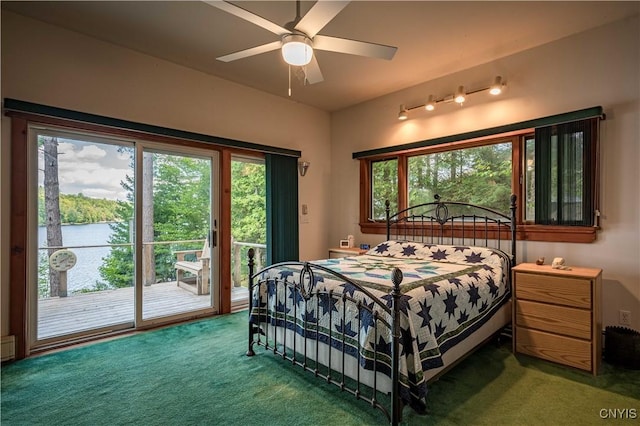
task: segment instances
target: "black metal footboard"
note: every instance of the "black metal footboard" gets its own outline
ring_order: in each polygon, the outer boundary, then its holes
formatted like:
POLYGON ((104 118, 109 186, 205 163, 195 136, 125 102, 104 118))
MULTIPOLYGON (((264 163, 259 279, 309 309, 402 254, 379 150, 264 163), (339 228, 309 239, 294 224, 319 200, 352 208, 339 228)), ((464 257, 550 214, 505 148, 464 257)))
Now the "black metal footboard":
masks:
POLYGON ((365 288, 341 274, 321 266, 306 262, 282 262, 254 272, 254 250, 250 248, 249 253, 249 292, 250 296, 248 356, 254 356, 254 345, 259 345, 297 366, 332 384, 379 409, 385 414, 391 424, 396 425, 401 420, 402 406, 399 393, 400 285, 403 278, 401 270, 394 268, 392 278, 391 307, 373 295, 365 288), (324 285, 328 281, 344 282, 350 291, 338 292, 324 285), (390 340, 390 351, 387 344, 377 344, 390 340))

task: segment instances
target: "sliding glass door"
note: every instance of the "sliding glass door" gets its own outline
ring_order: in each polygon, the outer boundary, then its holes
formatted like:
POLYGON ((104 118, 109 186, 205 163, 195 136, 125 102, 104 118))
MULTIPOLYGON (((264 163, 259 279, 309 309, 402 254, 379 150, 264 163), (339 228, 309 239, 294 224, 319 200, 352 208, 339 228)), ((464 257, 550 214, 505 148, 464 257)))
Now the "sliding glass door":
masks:
POLYGON ((219 286, 217 236, 216 230, 219 199, 218 189, 218 152, 155 144, 51 127, 30 127, 30 214, 32 250, 29 257, 29 310, 28 325, 31 349, 105 333, 214 312, 219 308, 219 286))
POLYGON ((266 188, 265 165, 264 159, 260 158, 241 156, 233 156, 231 163, 231 231, 232 235, 231 254, 231 303, 232 309, 239 309, 248 305, 248 278, 247 253, 250 248, 254 248, 255 254, 256 271, 266 264, 266 188))
POLYGON ((142 180, 138 186, 141 209, 139 216, 141 244, 140 250, 142 267, 139 272, 142 292, 142 319, 147 320, 201 310, 213 309, 219 302, 217 280, 217 220, 214 211, 213 171, 217 169, 215 156, 190 153, 180 153, 148 148, 143 148, 141 158, 142 180))
POLYGON ((71 133, 58 129, 32 128, 31 147, 37 154, 37 186, 33 189, 36 200, 35 220, 37 247, 30 289, 30 294, 33 306, 30 325, 32 341, 46 342, 65 336, 73 337, 94 330, 108 330, 132 326, 134 322, 134 297, 133 278, 134 262, 132 240, 132 195, 128 185, 134 183, 134 146, 131 141, 119 140, 87 134, 71 133))

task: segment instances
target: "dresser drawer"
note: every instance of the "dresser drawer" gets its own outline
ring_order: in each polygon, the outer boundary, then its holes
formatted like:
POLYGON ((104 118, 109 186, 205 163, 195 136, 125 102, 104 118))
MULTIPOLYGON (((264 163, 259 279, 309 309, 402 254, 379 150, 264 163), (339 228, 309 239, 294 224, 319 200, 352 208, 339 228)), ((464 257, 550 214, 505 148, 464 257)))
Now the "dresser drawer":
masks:
POLYGON ((591 340, 591 312, 587 310, 555 305, 547 304, 517 299, 515 303, 515 313, 516 325, 573 337, 587 340, 591 340))
POLYGON ((517 299, 523 299, 551 303, 585 309, 591 309, 592 304, 591 293, 591 280, 578 278, 553 276, 548 275, 525 273, 517 272, 517 285, 515 291, 517 299))
POLYGON ((551 361, 588 371, 592 371, 592 349, 591 342, 564 336, 557 335, 516 326, 516 341, 515 348, 517 352, 545 359, 551 361))

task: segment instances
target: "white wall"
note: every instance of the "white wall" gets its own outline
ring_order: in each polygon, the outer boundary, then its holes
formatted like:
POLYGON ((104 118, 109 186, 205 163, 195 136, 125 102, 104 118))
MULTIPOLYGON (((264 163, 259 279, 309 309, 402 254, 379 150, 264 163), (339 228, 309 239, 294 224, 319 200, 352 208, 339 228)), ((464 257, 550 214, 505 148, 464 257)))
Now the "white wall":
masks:
MULTIPOLYGON (((312 163, 306 177, 300 179, 300 203, 309 204, 310 223, 300 225, 302 259, 326 258, 327 248, 348 234, 355 234, 357 242, 378 242, 379 236, 362 236, 358 229, 359 165, 352 157, 353 152, 423 140, 522 121, 599 105, 603 106, 607 115, 602 131, 601 161, 602 227, 594 244, 550 244, 526 242, 519 243, 519 261, 530 261, 539 256, 564 256, 570 264, 604 268, 604 324, 616 324, 619 308, 632 311, 632 327, 640 330, 640 178, 639 174, 640 106, 640 35, 638 18, 630 19, 432 81, 332 114, 308 107, 71 32, 3 11, 2 16, 2 96, 134 121, 297 150, 312 163), (482 95, 471 96, 463 108, 445 105, 432 115, 420 111, 404 123, 396 120, 399 104, 422 104, 427 94, 444 95, 461 83, 470 88, 483 86, 497 74, 508 79, 508 90, 499 99, 488 102, 482 95)), ((8 334, 9 193, 6 189, 10 170, 9 119, 2 117, 0 220, 1 335, 8 334)))
POLYGON ((618 309, 631 310, 633 328, 640 329, 640 153, 638 146, 640 138, 640 27, 637 17, 622 21, 413 87, 357 106, 332 115, 331 153, 332 171, 331 180, 332 192, 330 241, 335 244, 347 234, 355 234, 357 242, 378 243, 383 236, 363 235, 359 232, 358 219, 359 163, 351 158, 354 152, 390 146, 493 127, 601 105, 608 117, 601 127, 601 229, 594 244, 521 242, 518 246, 518 261, 532 261, 541 255, 549 259, 558 256, 564 257, 568 264, 603 268, 603 319, 605 325, 618 325, 618 309), (438 105, 436 112, 415 111, 406 122, 397 121, 397 115, 400 103, 409 106, 423 104, 430 93, 440 97, 451 93, 460 83, 471 89, 487 86, 496 74, 508 79, 508 87, 504 95, 490 100, 484 93, 471 96, 462 108, 452 104, 438 105))
MULTIPOLYGON (((95 114, 205 134, 302 151, 302 158, 312 161, 308 174, 299 180, 300 201, 309 205, 310 223, 300 225, 300 255, 302 259, 326 257, 328 221, 323 207, 329 205, 330 147, 330 115, 326 112, 242 86, 164 61, 11 13, 2 11, 2 71, 1 96, 95 114)), ((9 298, 8 287, 9 235, 10 119, 2 116, 1 173, 1 260, 2 336, 8 334, 9 298)))

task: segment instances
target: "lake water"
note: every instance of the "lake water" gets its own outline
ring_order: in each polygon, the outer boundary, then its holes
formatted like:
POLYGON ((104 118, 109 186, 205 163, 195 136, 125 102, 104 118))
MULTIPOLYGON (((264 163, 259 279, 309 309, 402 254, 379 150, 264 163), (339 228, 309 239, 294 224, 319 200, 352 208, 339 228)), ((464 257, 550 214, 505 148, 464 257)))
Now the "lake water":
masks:
MULTIPOLYGON (((67 272, 67 289, 69 293, 87 288, 94 288, 97 281, 102 281, 100 275, 98 268, 103 263, 102 259, 110 254, 110 247, 93 247, 91 248, 76 248, 70 249, 77 255, 77 262, 75 266, 67 272)), ((62 225, 63 246, 83 246, 104 245, 108 244, 108 240, 112 232, 109 223, 96 223, 98 224, 75 225, 62 225)), ((38 242, 39 247, 46 246, 46 227, 39 227, 38 242)))

